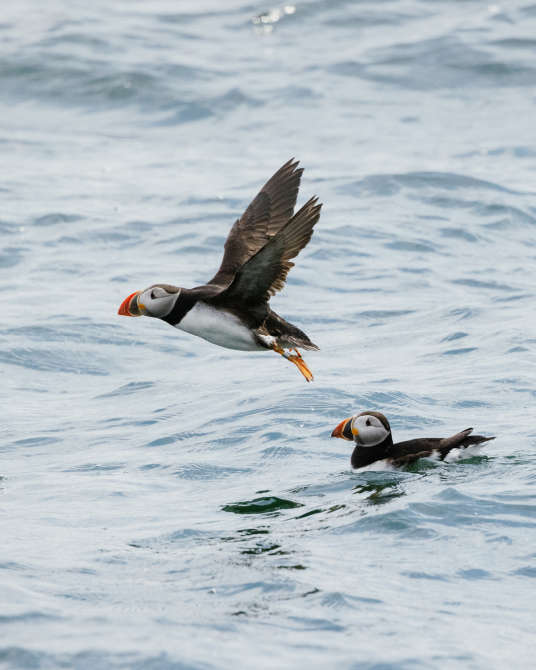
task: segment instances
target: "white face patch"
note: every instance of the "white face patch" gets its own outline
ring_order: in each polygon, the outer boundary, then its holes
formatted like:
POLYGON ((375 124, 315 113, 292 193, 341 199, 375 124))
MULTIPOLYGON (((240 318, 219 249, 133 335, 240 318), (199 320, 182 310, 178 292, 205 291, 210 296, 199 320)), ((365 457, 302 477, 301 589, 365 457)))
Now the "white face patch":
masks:
POLYGON ((377 445, 384 441, 390 433, 376 416, 369 415, 356 416, 352 421, 352 432, 357 445, 365 447, 372 447, 377 445))
POLYGON ((168 293, 163 287, 155 286, 147 289, 138 296, 138 305, 143 305, 145 311, 141 307, 141 311, 148 316, 161 318, 169 314, 179 296, 181 291, 174 293, 168 293))

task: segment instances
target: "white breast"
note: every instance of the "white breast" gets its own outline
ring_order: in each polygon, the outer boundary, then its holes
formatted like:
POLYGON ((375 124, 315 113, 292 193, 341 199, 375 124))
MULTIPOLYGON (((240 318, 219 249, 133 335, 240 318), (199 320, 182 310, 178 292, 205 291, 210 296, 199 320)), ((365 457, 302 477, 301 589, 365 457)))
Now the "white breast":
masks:
POLYGON ((226 348, 250 351, 264 349, 256 341, 252 332, 234 315, 228 312, 214 308, 202 302, 198 302, 183 318, 175 327, 179 329, 200 337, 210 342, 226 348))

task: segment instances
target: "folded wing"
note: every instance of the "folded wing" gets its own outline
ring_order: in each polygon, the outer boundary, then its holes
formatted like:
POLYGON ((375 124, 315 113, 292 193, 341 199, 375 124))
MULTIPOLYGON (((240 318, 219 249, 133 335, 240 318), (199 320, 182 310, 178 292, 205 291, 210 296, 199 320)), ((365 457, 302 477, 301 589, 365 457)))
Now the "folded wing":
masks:
POLYGON ((430 456, 434 453, 438 454, 440 459, 443 460, 451 450, 457 448, 461 449, 495 439, 494 437, 486 437, 479 435, 472 435, 473 428, 468 428, 456 434, 446 438, 420 438, 395 444, 390 451, 390 455, 395 466, 407 465, 421 458, 430 456))

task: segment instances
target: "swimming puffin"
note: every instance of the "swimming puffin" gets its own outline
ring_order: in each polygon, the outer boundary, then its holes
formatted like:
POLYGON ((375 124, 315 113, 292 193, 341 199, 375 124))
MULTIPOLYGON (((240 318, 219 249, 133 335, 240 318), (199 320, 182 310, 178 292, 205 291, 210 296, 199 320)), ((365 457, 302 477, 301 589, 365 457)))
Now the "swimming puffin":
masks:
POLYGON ((321 205, 316 197, 310 198, 295 215, 294 210, 303 169, 298 167, 298 161, 291 159, 270 178, 231 229, 226 241, 221 265, 217 273, 207 284, 189 289, 161 283, 130 294, 119 307, 118 314, 125 316, 148 316, 160 319, 179 329, 203 338, 222 347, 238 350, 273 350, 296 365, 307 381, 312 381, 313 376, 297 348, 319 350, 305 333, 270 309, 269 304, 270 297, 283 288, 288 272, 295 265, 291 261, 308 243, 320 215, 321 205))
POLYGON ((359 468, 380 460, 384 460, 397 467, 409 464, 420 458, 429 456, 436 452, 442 461, 452 449, 457 448, 461 449, 495 439, 495 437, 486 437, 478 435, 471 435, 473 428, 468 428, 452 436, 445 438, 419 438, 397 443, 393 443, 389 422, 382 413, 374 411, 366 411, 344 420, 336 426, 330 436, 354 441, 356 445, 351 456, 351 463, 353 468, 359 468))

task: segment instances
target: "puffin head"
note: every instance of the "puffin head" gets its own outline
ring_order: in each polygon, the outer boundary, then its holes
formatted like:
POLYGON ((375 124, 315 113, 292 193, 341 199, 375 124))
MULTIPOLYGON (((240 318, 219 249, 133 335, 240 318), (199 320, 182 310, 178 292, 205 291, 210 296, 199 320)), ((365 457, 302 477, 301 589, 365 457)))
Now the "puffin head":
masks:
POLYGON ((119 315, 136 317, 145 315, 151 317, 162 318, 171 312, 181 292, 181 288, 166 284, 155 284, 142 291, 137 291, 129 295, 121 304, 118 311, 119 315))
POLYGON ((390 435, 391 431, 389 423, 385 416, 379 412, 373 411, 366 411, 348 418, 339 423, 333 431, 330 437, 336 437, 347 440, 354 441, 357 446, 364 447, 373 447, 378 445, 385 441, 390 435))

